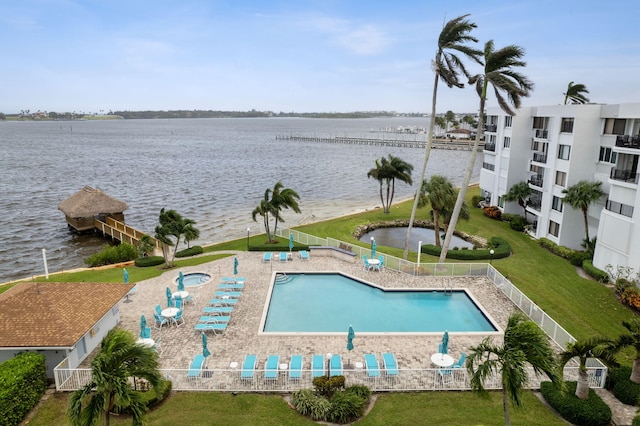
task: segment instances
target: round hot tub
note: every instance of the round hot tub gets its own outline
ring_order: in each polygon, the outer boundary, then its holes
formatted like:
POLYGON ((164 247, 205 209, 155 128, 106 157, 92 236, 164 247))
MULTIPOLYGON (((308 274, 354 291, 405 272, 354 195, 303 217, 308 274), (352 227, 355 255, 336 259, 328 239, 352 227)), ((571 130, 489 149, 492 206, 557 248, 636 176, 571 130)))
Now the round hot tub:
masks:
MULTIPOLYGON (((199 272, 192 273, 188 273, 183 275, 183 283, 185 287, 191 287, 200 286, 205 284, 209 282, 212 278, 210 274, 199 272)), ((178 283, 179 277, 175 279, 176 286, 178 283)))

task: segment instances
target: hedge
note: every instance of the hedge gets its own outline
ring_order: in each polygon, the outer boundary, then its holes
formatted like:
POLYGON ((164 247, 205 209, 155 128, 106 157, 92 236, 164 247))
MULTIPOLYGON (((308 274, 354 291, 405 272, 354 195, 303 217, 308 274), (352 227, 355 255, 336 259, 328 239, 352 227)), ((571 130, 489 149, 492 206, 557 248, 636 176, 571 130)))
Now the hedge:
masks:
POLYGON ((178 251, 175 255, 175 257, 180 258, 188 257, 198 255, 203 253, 204 251, 202 247, 200 246, 194 246, 189 248, 178 251))
POLYGON ((41 354, 30 352, 24 352, 0 364, 0 424, 10 426, 18 425, 41 399, 46 389, 46 368, 45 357, 41 354))
POLYGON ((609 277, 606 272, 595 267, 590 259, 587 259, 582 262, 582 267, 585 272, 592 277, 600 282, 605 283, 609 281, 609 277))
POLYGON ((134 260, 138 255, 136 248, 132 245, 127 243, 122 243, 115 246, 106 246, 99 252, 85 259, 84 261, 88 266, 93 267, 119 263, 134 260))
MULTIPOLYGON (((507 241, 498 237, 491 237, 488 242, 488 248, 484 249, 468 250, 469 249, 453 250, 449 250, 446 257, 450 259, 469 260, 480 260, 505 258, 511 255, 511 247, 507 241), (489 252, 492 248, 494 251, 493 255, 489 252)), ((422 245, 421 252, 437 257, 440 256, 441 251, 441 247, 429 244, 422 245)))
POLYGON ((150 257, 137 258, 135 261, 135 266, 140 267, 148 267, 160 265, 164 263, 165 262, 164 257, 160 256, 148 256, 150 257))
POLYGON ((571 382, 565 382, 566 386, 565 392, 558 388, 552 383, 548 381, 540 383, 540 390, 542 395, 555 411, 559 413, 564 419, 573 424, 588 426, 607 426, 610 424, 612 415, 610 407, 599 397, 593 389, 589 389, 589 395, 588 400, 582 400, 576 397, 575 394, 577 384, 575 381, 571 382))

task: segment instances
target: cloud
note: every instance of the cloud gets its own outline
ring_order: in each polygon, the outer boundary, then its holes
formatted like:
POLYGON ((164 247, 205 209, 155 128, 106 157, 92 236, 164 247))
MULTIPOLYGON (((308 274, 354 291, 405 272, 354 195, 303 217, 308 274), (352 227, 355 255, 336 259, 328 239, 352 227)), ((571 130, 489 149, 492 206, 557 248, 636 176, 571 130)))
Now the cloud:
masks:
POLYGON ((349 52, 359 55, 375 55, 384 52, 391 45, 391 41, 388 37, 386 33, 377 26, 369 23, 363 24, 344 19, 325 17, 319 17, 309 21, 310 26, 329 35, 333 41, 344 48, 349 52))

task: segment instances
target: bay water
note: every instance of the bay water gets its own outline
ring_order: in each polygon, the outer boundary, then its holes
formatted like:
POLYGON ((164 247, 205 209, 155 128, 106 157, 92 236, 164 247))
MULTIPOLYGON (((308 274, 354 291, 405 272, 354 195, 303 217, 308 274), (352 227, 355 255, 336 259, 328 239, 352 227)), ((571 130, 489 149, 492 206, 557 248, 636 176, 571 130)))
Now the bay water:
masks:
MULTIPOLYGON (((378 182, 366 176, 378 158, 394 155, 414 166, 414 178, 420 173, 424 149, 379 146, 335 144, 276 139, 277 135, 329 137, 339 136, 393 139, 425 140, 423 134, 382 134, 371 131, 387 128, 428 126, 427 118, 389 117, 366 119, 250 118, 238 119, 107 120, 38 122, 0 122, 0 282, 44 274, 42 249, 46 249, 49 272, 85 266, 83 260, 109 243, 96 235, 76 235, 68 230, 63 213, 57 209, 58 204, 87 185, 100 189, 109 195, 127 203, 129 207, 125 212, 125 223, 152 235, 162 208, 173 209, 185 217, 195 220, 202 236, 195 244, 203 245, 246 237, 248 227, 252 235, 264 231, 260 216, 258 223, 252 220, 251 213, 263 197, 265 191, 279 181, 299 194, 302 214, 284 211, 284 227, 318 221, 381 206, 378 182)), ((433 149, 426 175, 441 174, 460 185, 471 152, 433 149)), ((395 201, 410 198, 417 187, 397 182, 395 201)), ((477 181, 482 161, 480 154, 475 166, 473 181, 477 181)))

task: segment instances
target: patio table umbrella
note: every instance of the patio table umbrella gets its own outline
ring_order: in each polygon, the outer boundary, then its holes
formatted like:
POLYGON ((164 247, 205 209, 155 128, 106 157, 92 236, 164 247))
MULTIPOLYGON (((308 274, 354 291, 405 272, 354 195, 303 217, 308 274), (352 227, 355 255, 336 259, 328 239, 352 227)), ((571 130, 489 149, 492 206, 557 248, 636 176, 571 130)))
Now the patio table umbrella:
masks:
POLYGON ((448 341, 449 337, 448 335, 448 331, 445 330, 441 343, 442 349, 441 348, 442 352, 440 353, 447 354, 448 352, 448 341))
POLYGON ((294 238, 292 233, 290 233, 289 238, 289 246, 290 252, 291 252, 294 246, 294 238))
POLYGON ((166 287, 166 291, 167 303, 168 307, 173 307, 173 302, 172 293, 169 287, 166 287))
POLYGON ((178 281, 178 285, 177 287, 178 291, 185 291, 184 282, 184 276, 181 270, 179 273, 178 281))
POLYGON ((237 258, 238 257, 234 257, 234 268, 233 272, 235 276, 236 275, 238 274, 238 268, 239 262, 237 258))
MULTIPOLYGON (((347 339, 347 343, 346 347, 349 352, 354 349, 353 340, 355 337, 355 333, 352 326, 350 324, 348 331, 347 339)), ((350 365, 350 360, 349 358, 348 364, 350 365)))
POLYGON ((203 332, 201 333, 202 339, 203 356, 206 358, 210 355, 210 352, 207 347, 207 337, 205 333, 203 332))
POLYGON ((145 329, 147 325, 146 318, 144 314, 142 314, 140 318, 140 327, 141 329, 140 333, 140 337, 143 337, 144 329, 145 329))
POLYGON ((127 284, 129 281, 129 274, 127 270, 123 268, 123 279, 125 284, 127 284))
POLYGON ((373 240, 372 245, 371 252, 371 256, 372 260, 376 256, 377 244, 375 240, 373 240))

